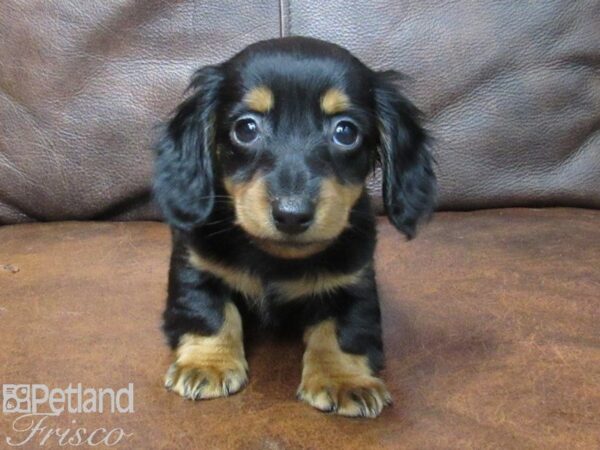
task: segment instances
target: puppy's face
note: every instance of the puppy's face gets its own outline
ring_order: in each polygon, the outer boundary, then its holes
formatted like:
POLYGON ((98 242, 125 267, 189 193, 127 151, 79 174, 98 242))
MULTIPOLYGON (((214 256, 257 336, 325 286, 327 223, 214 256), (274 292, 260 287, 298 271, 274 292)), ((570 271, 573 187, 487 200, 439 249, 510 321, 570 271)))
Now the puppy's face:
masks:
POLYGON ((307 38, 287 38, 262 42, 252 45, 220 66, 198 70, 191 86, 194 94, 179 107, 159 148, 156 189, 159 201, 175 226, 201 223, 213 208, 215 191, 221 186, 232 199, 237 223, 264 249, 274 254, 301 257, 325 247, 347 227, 350 212, 364 191, 365 180, 378 156, 384 165, 384 203, 393 223, 410 236, 419 218, 431 208, 434 187, 425 133, 419 124, 416 109, 398 93, 391 74, 373 72, 345 50, 332 44, 307 38), (177 168, 161 168, 161 159, 170 152, 180 155, 179 165, 185 164, 186 153, 196 158, 192 167, 180 167, 177 179, 168 181, 172 194, 174 185, 197 191, 184 201, 198 203, 184 208, 183 199, 161 201, 161 174, 177 168))
POLYGON ((297 50, 268 46, 244 52, 224 65, 224 101, 220 108, 216 141, 217 157, 226 191, 232 196, 238 224, 266 248, 317 246, 324 245, 339 235, 347 225, 350 211, 364 190, 364 182, 375 156, 377 130, 374 116, 369 74, 361 64, 343 52, 335 57, 325 57, 307 49, 297 50))

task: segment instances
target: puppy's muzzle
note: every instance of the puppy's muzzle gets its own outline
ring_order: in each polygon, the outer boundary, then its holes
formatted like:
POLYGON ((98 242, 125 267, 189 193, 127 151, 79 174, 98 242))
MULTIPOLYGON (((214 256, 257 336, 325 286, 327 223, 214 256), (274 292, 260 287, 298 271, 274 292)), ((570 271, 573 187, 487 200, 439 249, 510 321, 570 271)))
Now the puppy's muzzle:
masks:
POLYGON ((275 199, 271 204, 273 221, 277 229, 282 232, 291 235, 299 234, 307 230, 313 222, 315 214, 315 205, 310 199, 299 196, 288 196, 275 199))

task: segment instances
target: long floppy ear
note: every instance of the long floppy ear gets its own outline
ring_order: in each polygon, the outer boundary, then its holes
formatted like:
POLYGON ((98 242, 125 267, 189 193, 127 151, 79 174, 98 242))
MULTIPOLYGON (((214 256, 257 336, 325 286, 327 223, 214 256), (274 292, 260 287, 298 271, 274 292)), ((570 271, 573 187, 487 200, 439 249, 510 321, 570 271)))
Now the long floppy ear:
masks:
POLYGON ((383 200, 385 209, 391 223, 409 238, 414 237, 419 221, 429 216, 435 207, 436 187, 436 178, 432 167, 433 161, 429 149, 430 138, 421 124, 419 110, 399 92, 398 86, 401 75, 394 71, 376 72, 375 91, 376 113, 379 121, 380 141, 379 147, 383 176, 383 200))
POLYGON ((156 154, 154 188, 154 194, 167 222, 178 229, 189 230, 205 221, 211 212, 214 204, 214 173, 213 162, 216 114, 219 92, 223 77, 219 67, 208 66, 200 69, 195 73, 187 90, 190 94, 176 109, 171 120, 162 127, 161 134, 156 146, 156 154))

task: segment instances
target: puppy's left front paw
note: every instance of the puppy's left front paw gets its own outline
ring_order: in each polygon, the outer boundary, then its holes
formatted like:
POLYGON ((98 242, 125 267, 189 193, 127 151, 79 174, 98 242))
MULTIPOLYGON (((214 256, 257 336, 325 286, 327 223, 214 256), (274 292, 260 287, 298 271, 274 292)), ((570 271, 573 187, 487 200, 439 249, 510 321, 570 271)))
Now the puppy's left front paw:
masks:
POLYGON ((380 414, 383 408, 392 402, 391 396, 382 381, 374 376, 366 375, 341 376, 333 374, 321 373, 317 373, 304 377, 297 393, 299 399, 324 412, 334 412, 343 416, 375 418, 380 414))
POLYGON ((391 396, 382 381, 374 375, 366 354, 352 354, 343 351, 339 344, 336 331, 336 326, 333 320, 326 320, 307 329, 304 338, 307 346, 303 359, 302 381, 296 396, 321 411, 334 412, 342 416, 375 418, 380 414, 383 408, 392 403, 391 396))

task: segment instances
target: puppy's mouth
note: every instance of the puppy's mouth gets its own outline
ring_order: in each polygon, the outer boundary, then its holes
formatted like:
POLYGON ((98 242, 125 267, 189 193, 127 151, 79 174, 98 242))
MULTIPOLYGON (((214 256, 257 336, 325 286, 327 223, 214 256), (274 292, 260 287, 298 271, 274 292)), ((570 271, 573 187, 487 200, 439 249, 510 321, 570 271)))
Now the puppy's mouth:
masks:
POLYGON ((283 247, 298 248, 298 249, 305 248, 316 245, 327 245, 331 243, 334 239, 313 240, 299 240, 293 237, 287 238, 267 238, 261 237, 251 236, 254 241, 258 243, 264 244, 275 245, 283 247))
POLYGON ((288 259, 299 259, 309 257, 326 249, 335 239, 303 241, 293 237, 287 238, 271 238, 257 237, 251 235, 252 240, 256 246, 265 252, 278 257, 288 259))

